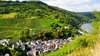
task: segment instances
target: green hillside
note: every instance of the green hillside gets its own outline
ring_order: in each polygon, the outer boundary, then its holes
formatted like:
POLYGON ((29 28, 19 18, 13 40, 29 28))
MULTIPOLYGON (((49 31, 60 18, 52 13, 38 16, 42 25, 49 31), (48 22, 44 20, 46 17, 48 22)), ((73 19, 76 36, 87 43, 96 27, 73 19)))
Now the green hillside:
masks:
POLYGON ((52 29, 51 25, 53 24, 57 24, 63 26, 61 27, 68 26, 70 25, 70 28, 77 29, 78 29, 80 25, 84 23, 92 21, 88 18, 90 17, 87 17, 79 13, 71 12, 57 7, 51 6, 48 5, 40 1, 25 1, 21 2, 15 1, 0 1, 0 39, 4 38, 13 37, 11 38, 15 40, 16 39, 14 38, 19 39, 19 35, 21 31, 23 31, 27 29, 32 29, 37 32, 48 31, 50 31, 51 27, 52 29))
MULTIPOLYGON (((46 31, 50 30, 50 27, 49 27, 54 21, 55 20, 47 19, 26 19, 28 20, 24 19, 0 19, 0 39, 5 38, 7 38, 11 36, 15 38, 14 39, 19 37, 19 35, 21 32, 22 31, 23 31, 29 28, 30 29, 32 29, 37 32, 46 31)), ((57 21, 56 19, 55 22, 57 21)))

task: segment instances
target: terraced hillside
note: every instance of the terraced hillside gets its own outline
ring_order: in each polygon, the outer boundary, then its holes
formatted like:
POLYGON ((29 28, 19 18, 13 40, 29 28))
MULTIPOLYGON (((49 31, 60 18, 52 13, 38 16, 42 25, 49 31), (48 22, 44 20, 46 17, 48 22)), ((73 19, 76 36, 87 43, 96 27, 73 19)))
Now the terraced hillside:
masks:
POLYGON ((37 32, 46 31, 50 30, 50 26, 49 28, 50 24, 52 24, 54 21, 50 19, 26 19, 28 20, 24 19, 0 19, 0 39, 5 38, 7 38, 11 36, 15 38, 18 38, 20 33, 22 33, 20 32, 29 28, 32 29, 37 32))
POLYGON ((29 1, 31 2, 27 1, 20 2, 16 1, 0 1, 0 39, 4 38, 13 37, 11 38, 15 40, 16 39, 14 38, 19 39, 19 35, 21 31, 28 29, 33 29, 33 30, 38 32, 45 31, 49 31, 52 27, 50 26, 54 23, 58 24, 61 23, 59 24, 63 26, 67 26, 69 25, 72 27, 70 28, 75 28, 75 29, 79 28, 80 24, 87 23, 85 22, 90 22, 89 18, 81 14, 68 11, 57 7, 51 6, 48 5, 40 1, 29 1))

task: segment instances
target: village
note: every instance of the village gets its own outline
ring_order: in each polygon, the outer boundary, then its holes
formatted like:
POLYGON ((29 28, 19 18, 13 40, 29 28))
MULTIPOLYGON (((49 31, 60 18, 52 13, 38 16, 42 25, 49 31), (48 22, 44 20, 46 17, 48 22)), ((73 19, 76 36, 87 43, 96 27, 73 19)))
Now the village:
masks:
MULTIPOLYGON (((40 40, 28 42, 24 43, 20 40, 18 42, 14 42, 11 47, 13 49, 16 47, 18 47, 24 51, 25 51, 25 45, 29 46, 27 47, 30 48, 30 51, 27 51, 27 54, 26 52, 27 56, 40 56, 42 54, 46 54, 54 51, 59 49, 65 45, 67 43, 71 42, 72 41, 72 37, 70 37, 66 40, 67 39, 56 39, 45 41, 40 40)), ((0 40, 0 44, 5 45, 3 46, 7 46, 11 43, 8 42, 11 40, 7 39, 2 39, 4 40, 0 40)), ((11 55, 7 53, 8 54, 3 55, 6 56, 11 56, 11 55)))

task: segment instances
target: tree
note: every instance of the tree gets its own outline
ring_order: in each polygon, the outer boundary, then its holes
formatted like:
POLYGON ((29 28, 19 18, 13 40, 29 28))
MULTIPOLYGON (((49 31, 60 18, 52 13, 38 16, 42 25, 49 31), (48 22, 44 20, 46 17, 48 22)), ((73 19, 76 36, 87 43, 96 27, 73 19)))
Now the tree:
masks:
POLYGON ((46 32, 43 32, 42 36, 43 34, 43 40, 46 40, 47 39, 46 34, 46 32))
POLYGON ((94 11, 93 13, 98 20, 100 20, 100 11, 94 11))
POLYGON ((32 33, 31 34, 29 29, 26 30, 21 32, 20 34, 20 38, 22 41, 26 41, 32 39, 33 36, 32 35, 31 37, 32 33))
POLYGON ((10 53, 9 49, 6 47, 0 44, 0 52, 4 54, 9 53, 10 53))
POLYGON ((15 47, 12 51, 12 49, 10 50, 11 54, 11 56, 26 56, 26 55, 25 51, 22 51, 19 47, 15 47))

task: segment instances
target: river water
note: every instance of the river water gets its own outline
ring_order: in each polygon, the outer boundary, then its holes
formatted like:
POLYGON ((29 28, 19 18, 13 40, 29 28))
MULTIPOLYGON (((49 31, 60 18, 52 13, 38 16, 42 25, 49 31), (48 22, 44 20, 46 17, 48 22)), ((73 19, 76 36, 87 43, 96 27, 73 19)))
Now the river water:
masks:
POLYGON ((92 23, 88 23, 84 24, 81 26, 82 30, 87 31, 89 33, 93 32, 94 27, 93 27, 92 23))

